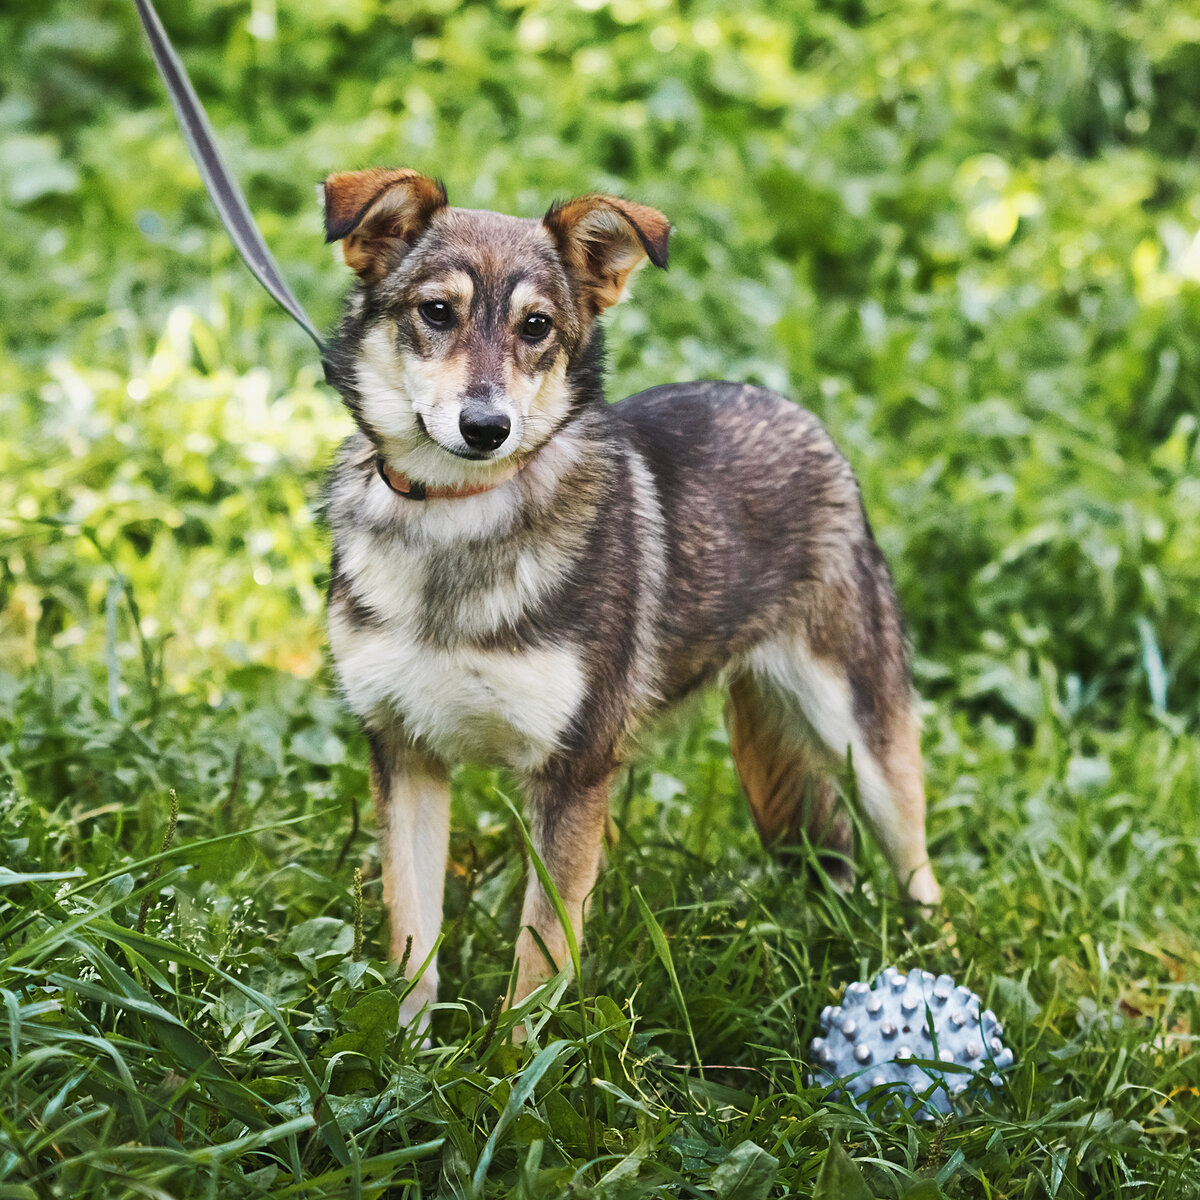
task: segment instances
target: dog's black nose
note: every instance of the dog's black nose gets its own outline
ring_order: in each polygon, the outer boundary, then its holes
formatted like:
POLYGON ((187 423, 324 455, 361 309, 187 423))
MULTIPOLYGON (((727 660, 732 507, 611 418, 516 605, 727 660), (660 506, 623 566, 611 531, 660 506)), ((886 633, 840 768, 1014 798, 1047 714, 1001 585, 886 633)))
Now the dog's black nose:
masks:
POLYGON ((504 442, 510 432, 511 424, 508 415, 492 406, 467 403, 463 407, 460 414, 459 425, 462 436, 467 445, 475 450, 486 451, 494 450, 504 442))

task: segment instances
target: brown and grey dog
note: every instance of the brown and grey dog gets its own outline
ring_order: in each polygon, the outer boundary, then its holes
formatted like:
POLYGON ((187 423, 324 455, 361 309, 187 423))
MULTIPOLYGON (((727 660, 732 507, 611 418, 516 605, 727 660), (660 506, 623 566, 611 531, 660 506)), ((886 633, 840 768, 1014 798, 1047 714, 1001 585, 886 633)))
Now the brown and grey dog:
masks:
MULTIPOLYGON (((862 813, 909 898, 932 905, 940 895, 927 855, 919 736, 903 628, 887 566, 872 536, 852 472, 814 416, 762 388, 715 382, 662 386, 608 407, 603 400, 600 313, 619 300, 639 263, 666 267, 669 223, 654 209, 599 194, 556 205, 539 221, 448 207, 441 184, 410 170, 336 173, 325 182, 326 230, 358 277, 332 352, 332 376, 360 428, 341 449, 328 494, 334 549, 330 595, 331 643, 344 696, 367 732, 394 954, 412 937, 411 962, 430 959, 441 925, 450 810, 448 766, 459 759, 504 764, 522 780, 534 840, 578 933, 601 856, 611 780, 644 720, 709 681, 726 680, 731 743, 738 773, 764 842, 849 846, 849 827, 831 778, 851 755, 862 813)), ((517 1001, 566 962, 566 939, 551 904, 531 871, 517 944, 517 1001)), ((437 996, 433 959, 405 1004, 405 1020, 419 1016, 437 996)))

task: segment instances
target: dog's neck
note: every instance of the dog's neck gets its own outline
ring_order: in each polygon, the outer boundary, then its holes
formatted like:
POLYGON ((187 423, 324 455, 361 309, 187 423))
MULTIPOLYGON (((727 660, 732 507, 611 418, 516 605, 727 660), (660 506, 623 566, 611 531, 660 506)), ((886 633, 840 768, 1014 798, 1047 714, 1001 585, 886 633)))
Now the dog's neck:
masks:
POLYGON ((376 464, 379 475, 393 492, 409 500, 420 501, 435 499, 454 499, 470 497, 490 491, 514 478, 527 466, 531 459, 527 459, 518 464, 513 464, 508 471, 495 476, 484 484, 431 487, 412 479, 388 465, 382 456, 377 456, 376 464))

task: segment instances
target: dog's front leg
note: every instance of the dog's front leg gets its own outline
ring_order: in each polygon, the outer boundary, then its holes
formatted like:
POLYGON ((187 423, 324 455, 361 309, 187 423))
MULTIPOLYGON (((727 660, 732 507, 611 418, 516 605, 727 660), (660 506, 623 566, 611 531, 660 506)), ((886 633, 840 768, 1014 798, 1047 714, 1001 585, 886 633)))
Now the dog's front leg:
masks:
MULTIPOLYGON (((584 786, 562 774, 540 776, 526 783, 526 797, 530 808, 533 844, 562 900, 577 944, 581 944, 584 902, 595 883, 601 855, 609 800, 609 775, 584 786)), ((567 937, 555 908, 530 864, 519 935, 516 946, 517 976, 512 1003, 520 1002, 570 960, 567 937)))
MULTIPOLYGON (((371 735, 371 783, 380 835, 380 850, 384 895, 390 918, 391 956, 400 961, 411 938, 408 962, 409 977, 420 968, 433 949, 440 932, 449 835, 450 792, 447 768, 439 760, 408 747, 397 736, 371 735)), ((436 1002, 438 975, 435 956, 401 1005, 400 1020, 406 1025, 421 1016, 420 1033, 429 1030, 429 1006, 436 1002)))

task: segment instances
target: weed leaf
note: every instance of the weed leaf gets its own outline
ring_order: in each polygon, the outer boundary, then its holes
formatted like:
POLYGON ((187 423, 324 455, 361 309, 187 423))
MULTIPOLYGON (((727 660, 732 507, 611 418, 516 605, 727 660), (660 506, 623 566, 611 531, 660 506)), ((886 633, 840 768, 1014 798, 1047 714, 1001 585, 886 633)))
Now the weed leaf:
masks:
POLYGON ((716 1200, 764 1200, 773 1186, 779 1165, 777 1160, 754 1142, 746 1140, 735 1146, 723 1163, 713 1173, 711 1182, 716 1200))
POLYGON ((837 1139, 832 1138, 813 1192, 813 1200, 874 1200, 857 1165, 847 1154, 837 1139))

